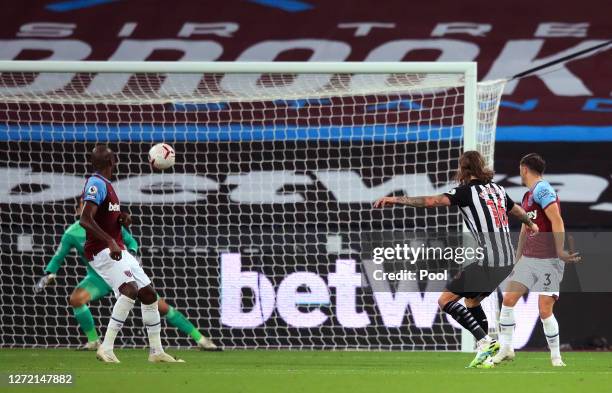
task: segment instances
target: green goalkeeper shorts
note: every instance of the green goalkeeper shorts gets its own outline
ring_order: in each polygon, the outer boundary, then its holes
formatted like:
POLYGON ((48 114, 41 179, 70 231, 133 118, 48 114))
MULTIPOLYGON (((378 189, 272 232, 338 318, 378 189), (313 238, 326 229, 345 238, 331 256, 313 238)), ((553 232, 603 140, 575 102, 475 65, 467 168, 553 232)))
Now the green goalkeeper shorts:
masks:
POLYGON ((80 288, 86 290, 90 295, 90 301, 94 301, 102 298, 112 292, 112 289, 97 273, 89 271, 84 279, 80 281, 76 288, 80 288))

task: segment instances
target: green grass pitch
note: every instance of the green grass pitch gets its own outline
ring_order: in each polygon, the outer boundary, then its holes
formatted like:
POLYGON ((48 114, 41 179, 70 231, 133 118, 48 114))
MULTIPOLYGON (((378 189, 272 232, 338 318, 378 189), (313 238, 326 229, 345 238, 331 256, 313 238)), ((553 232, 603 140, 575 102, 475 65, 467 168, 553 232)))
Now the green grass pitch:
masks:
POLYGON ((83 392, 87 393, 192 392, 352 392, 385 393, 389 392, 514 393, 612 392, 612 352, 572 352, 563 354, 568 367, 560 369, 551 367, 547 352, 518 352, 516 361, 489 370, 465 369, 472 356, 464 353, 426 352, 258 351, 227 351, 220 353, 198 352, 194 350, 167 351, 186 360, 186 364, 148 364, 146 350, 116 350, 122 364, 104 364, 97 361, 94 353, 63 349, 0 349, 0 372, 4 373, 0 388, 0 392, 83 392), (76 378, 73 386, 7 386, 6 372, 17 373, 72 373, 76 378))

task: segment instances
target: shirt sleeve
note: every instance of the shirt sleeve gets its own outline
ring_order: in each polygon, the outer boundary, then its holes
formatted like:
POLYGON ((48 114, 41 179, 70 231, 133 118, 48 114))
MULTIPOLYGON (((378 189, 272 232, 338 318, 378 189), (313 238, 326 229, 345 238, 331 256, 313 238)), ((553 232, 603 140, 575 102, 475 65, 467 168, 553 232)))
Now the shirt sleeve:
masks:
POLYGON ((88 179, 83 194, 83 201, 89 201, 99 205, 103 202, 106 197, 107 193, 106 185, 104 181, 96 177, 93 176, 88 179))
POLYGON ((139 246, 138 243, 128 230, 124 227, 122 227, 122 237, 127 250, 133 254, 137 254, 139 246))
POLYGON ((542 181, 537 184, 533 192, 533 198, 534 202, 538 204, 542 209, 546 209, 549 205, 557 200, 557 196, 555 191, 551 185, 547 182, 542 181))
POLYGON ((471 187, 464 185, 460 185, 443 194, 448 197, 450 201, 452 206, 457 206, 462 207, 469 206, 471 201, 471 187))
POLYGON ((72 249, 72 243, 68 235, 64 234, 61 239, 60 245, 56 252, 45 268, 44 271, 47 273, 51 273, 56 274, 59 269, 63 263, 65 259, 72 249))

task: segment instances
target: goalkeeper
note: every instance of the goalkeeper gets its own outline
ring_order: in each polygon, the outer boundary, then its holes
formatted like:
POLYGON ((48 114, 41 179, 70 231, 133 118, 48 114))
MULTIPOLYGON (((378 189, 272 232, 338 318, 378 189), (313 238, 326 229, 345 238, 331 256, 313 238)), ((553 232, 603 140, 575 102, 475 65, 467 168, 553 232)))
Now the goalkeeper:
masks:
MULTIPOLYGON (((86 265, 87 271, 85 278, 81 280, 70 296, 69 302, 79 326, 86 336, 88 341, 83 350, 97 350, 100 344, 100 340, 95 326, 93 317, 87 305, 91 301, 99 300, 113 291, 88 263, 84 255, 84 246, 86 235, 85 230, 78 220, 69 226, 62 236, 60 246, 51 260, 44 269, 46 275, 41 278, 34 287, 36 293, 40 292, 48 285, 54 282, 57 272, 72 249, 76 249, 80 260, 86 265)), ((192 337, 200 350, 213 351, 219 350, 212 340, 202 335, 198 330, 182 313, 171 306, 165 300, 160 298, 157 303, 160 315, 165 317, 170 325, 177 328, 182 332, 192 337)), ((126 228, 122 226, 122 236, 126 247, 129 252, 135 254, 138 249, 138 243, 126 228)), ((79 215, 82 208, 82 201, 77 207, 77 215, 79 215)))

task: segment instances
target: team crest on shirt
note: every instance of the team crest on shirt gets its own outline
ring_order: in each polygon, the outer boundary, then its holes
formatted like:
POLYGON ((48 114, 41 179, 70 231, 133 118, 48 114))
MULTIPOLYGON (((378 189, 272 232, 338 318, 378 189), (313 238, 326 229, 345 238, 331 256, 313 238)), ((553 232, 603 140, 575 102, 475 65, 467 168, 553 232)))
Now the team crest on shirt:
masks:
POLYGON ((452 188, 454 189, 450 189, 452 190, 448 191, 448 194, 453 195, 457 194, 456 193, 456 189, 452 188))
POLYGON ((533 204, 533 194, 530 194, 528 198, 527 203, 528 207, 531 207, 533 204))
POLYGON ((126 276, 131 278, 132 276, 132 272, 128 270, 124 271, 124 273, 126 276))

